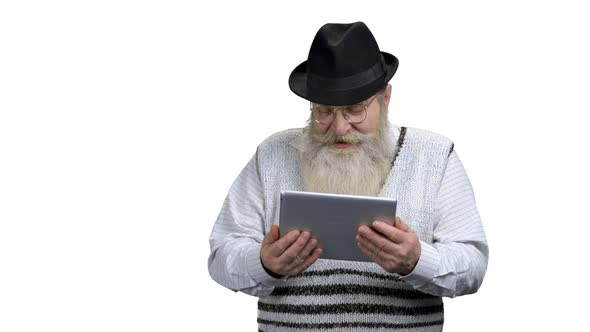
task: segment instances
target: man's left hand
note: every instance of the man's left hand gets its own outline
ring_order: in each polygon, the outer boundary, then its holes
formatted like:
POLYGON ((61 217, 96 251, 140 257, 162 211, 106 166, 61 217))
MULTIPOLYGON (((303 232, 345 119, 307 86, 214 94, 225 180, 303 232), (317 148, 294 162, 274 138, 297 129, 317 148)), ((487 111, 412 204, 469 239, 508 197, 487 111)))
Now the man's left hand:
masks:
POLYGON ((420 242, 416 233, 409 228, 398 216, 396 218, 393 226, 381 221, 374 221, 370 227, 363 225, 358 228, 356 238, 357 244, 362 252, 388 272, 404 275, 411 273, 415 267, 419 259, 421 252, 420 242))

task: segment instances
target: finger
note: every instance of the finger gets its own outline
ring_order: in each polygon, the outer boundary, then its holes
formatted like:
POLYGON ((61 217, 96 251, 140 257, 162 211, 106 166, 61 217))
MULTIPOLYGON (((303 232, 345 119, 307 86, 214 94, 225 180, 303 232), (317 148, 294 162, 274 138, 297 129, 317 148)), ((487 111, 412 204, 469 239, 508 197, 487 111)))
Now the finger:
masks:
POLYGON ((266 245, 271 244, 278 240, 279 238, 279 226, 275 224, 272 224, 271 227, 270 231, 266 234, 263 240, 262 245, 266 245))
POLYGON ((371 230, 367 226, 363 226, 359 229, 359 233, 356 238, 357 242, 363 245, 371 254, 369 257, 374 258, 380 255, 388 256, 389 255, 394 255, 399 245, 398 245, 387 238, 371 230), (367 228, 366 230, 362 228, 367 228))
POLYGON ((386 237, 393 242, 398 244, 403 242, 405 238, 405 232, 395 227, 378 220, 372 223, 372 227, 377 231, 386 237))
POLYGON ((313 254, 313 251, 318 248, 319 244, 317 238, 310 238, 305 246, 301 251, 289 265, 287 269, 295 269, 301 267, 299 266, 304 266, 304 269, 311 264, 306 264, 306 260, 308 260, 310 255, 313 254))
POLYGON ((361 237, 375 241, 379 238, 392 241, 388 239, 386 235, 378 231, 375 227, 366 225, 361 225, 357 231, 357 235, 360 235, 361 237))
POLYGON ((366 238, 365 238, 361 236, 357 236, 356 239, 357 244, 361 249, 365 255, 374 260, 376 259, 382 249, 380 249, 377 245, 366 238))
POLYGON ((390 259, 389 257, 373 245, 365 241, 359 241, 358 240, 357 245, 363 254, 370 258, 372 260, 379 265, 385 268, 385 262, 390 259))
POLYGON ((412 229, 406 224, 398 217, 395 218, 394 226, 399 229, 406 232, 412 232, 412 229))
POLYGON ((315 238, 311 238, 304 247, 299 255, 300 258, 306 259, 313 251, 318 245, 318 240, 315 238))
POLYGON ((377 229, 375 229, 368 225, 361 225, 357 230, 357 235, 360 235, 364 237, 369 238, 377 236, 384 236, 375 230, 377 229))
POLYGON ((368 244, 365 245, 372 248, 375 247, 374 251, 379 251, 376 249, 379 245, 383 245, 385 241, 389 241, 384 235, 378 232, 371 227, 364 225, 358 228, 357 234, 355 238, 357 242, 361 241, 368 244))
POLYGON ((303 262, 303 263, 295 267, 290 271, 289 275, 292 276, 298 275, 306 270, 316 261, 320 258, 322 252, 322 248, 315 248, 311 254, 307 256, 307 257, 303 262))
POLYGON ((300 236, 300 232, 298 230, 294 230, 289 232, 280 238, 271 245, 269 252, 272 256, 277 257, 281 256, 300 236))
POLYGON ((280 237, 280 233, 279 226, 280 225, 274 224, 272 225, 271 226, 271 231, 276 239, 279 239, 280 237))
POLYGON ((357 245, 363 254, 370 258, 374 261, 377 262, 378 257, 375 257, 375 255, 374 251, 368 248, 368 246, 365 241, 358 240, 357 243, 357 245))
POLYGON ((298 237, 283 253, 279 258, 282 262, 288 265, 294 262, 298 265, 304 261, 304 258, 299 256, 306 245, 310 238, 310 232, 303 231, 298 237))

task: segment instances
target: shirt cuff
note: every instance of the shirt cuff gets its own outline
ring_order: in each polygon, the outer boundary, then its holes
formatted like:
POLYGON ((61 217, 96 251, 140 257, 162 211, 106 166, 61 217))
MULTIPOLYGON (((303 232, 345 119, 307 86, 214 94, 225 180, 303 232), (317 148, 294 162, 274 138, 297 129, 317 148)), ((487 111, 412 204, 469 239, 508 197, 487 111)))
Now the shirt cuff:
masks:
POLYGON ((287 279, 285 278, 276 278, 268 274, 265 270, 262 264, 260 257, 260 253, 261 245, 256 245, 249 248, 246 256, 247 260, 247 267, 250 277, 258 283, 269 286, 274 286, 283 282, 287 279))
POLYGON ((400 276, 401 279, 407 282, 416 288, 432 281, 437 274, 440 263, 440 257, 438 252, 433 245, 420 241, 421 245, 421 255, 413 271, 405 276, 400 276))

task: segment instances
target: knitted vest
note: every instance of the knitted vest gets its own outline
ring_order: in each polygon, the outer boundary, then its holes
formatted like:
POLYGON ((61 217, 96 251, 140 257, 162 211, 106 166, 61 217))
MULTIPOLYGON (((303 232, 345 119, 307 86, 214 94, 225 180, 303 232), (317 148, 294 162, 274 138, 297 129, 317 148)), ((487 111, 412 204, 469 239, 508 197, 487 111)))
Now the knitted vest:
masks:
MULTIPOLYGON (((288 278, 285 283, 275 287, 270 295, 259 300, 258 307, 258 323, 260 331, 381 331, 386 330, 441 331, 443 323, 443 307, 442 298, 416 291, 396 274, 388 273, 375 263, 320 259, 299 276, 288 278)), ((435 201, 442 179, 448 156, 453 146, 451 141, 444 137, 430 132, 411 128, 402 128, 398 141, 398 150, 388 177, 379 196, 390 197, 398 200, 397 215, 414 230, 422 241, 432 244, 435 201)), ((259 146, 258 160, 265 196, 265 227, 268 232, 272 223, 278 224, 280 191, 285 190, 303 191, 303 182, 299 171, 298 150, 288 143, 301 135, 301 129, 293 129, 278 133, 270 137, 259 146)))

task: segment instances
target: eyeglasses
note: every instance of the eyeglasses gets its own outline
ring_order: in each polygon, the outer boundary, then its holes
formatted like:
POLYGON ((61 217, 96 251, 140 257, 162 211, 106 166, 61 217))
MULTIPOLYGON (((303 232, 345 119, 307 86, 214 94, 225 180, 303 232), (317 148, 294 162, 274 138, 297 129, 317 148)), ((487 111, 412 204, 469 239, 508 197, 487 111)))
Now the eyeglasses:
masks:
POLYGON ((339 110, 343 112, 343 115, 346 121, 351 124, 357 124, 363 122, 366 118, 367 114, 367 110, 376 97, 376 94, 368 103, 364 104, 361 103, 344 106, 333 106, 310 103, 310 108, 314 121, 319 124, 328 125, 332 123, 335 117, 335 113, 339 110))

